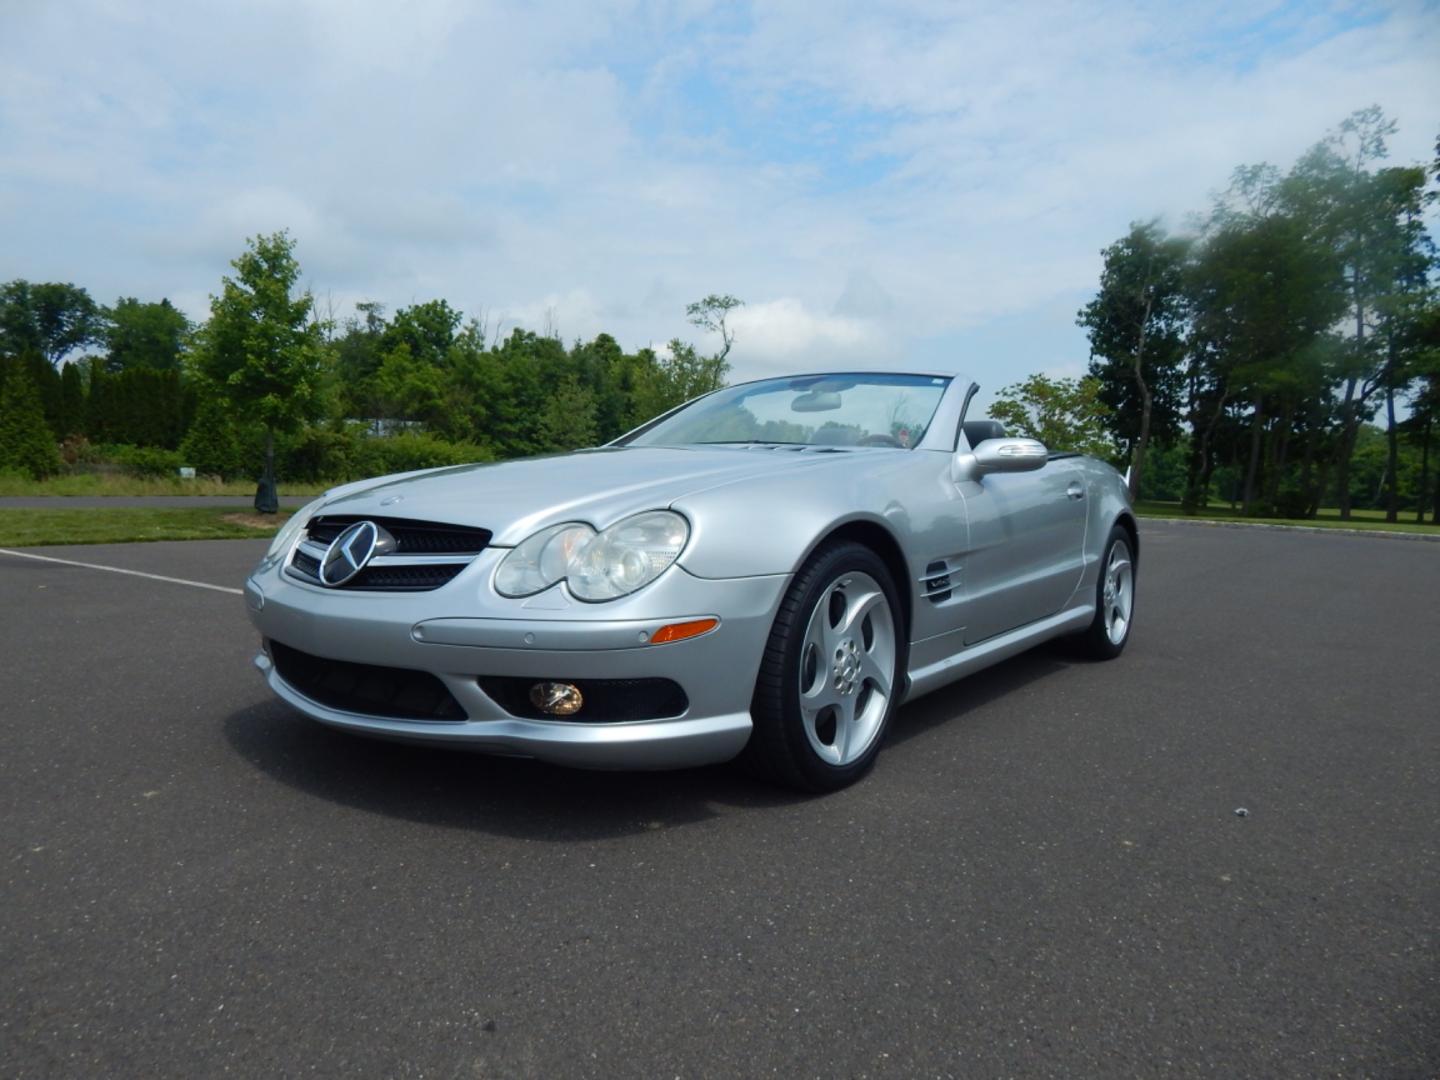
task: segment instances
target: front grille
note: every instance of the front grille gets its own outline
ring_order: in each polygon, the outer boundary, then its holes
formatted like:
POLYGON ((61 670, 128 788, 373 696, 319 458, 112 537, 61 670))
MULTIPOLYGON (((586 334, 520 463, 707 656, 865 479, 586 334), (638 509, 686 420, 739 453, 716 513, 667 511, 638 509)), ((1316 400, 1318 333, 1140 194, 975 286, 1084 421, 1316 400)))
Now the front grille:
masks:
POLYGON ((314 656, 271 639, 268 643, 269 653, 282 679, 304 696, 324 706, 343 711, 392 719, 435 721, 465 721, 467 715, 442 681, 428 672, 335 660, 314 656))
POLYGON ((582 693, 583 704, 578 713, 560 719, 572 722, 618 722, 669 718, 681 715, 690 705, 685 692, 676 682, 661 678, 613 679, 541 679, 525 677, 481 676, 478 681, 481 689, 511 715, 531 719, 558 719, 537 709, 529 697, 530 688, 538 682, 559 681, 573 683, 582 693))
POLYGON ((337 588, 337 592, 370 591, 414 592, 436 590, 457 576, 472 559, 487 547, 492 532, 474 527, 399 518, 350 515, 321 515, 309 521, 286 569, 287 575, 310 584, 320 584, 320 569, 330 544, 350 525, 367 519, 385 530, 394 539, 394 548, 373 558, 360 573, 337 588))
POLYGON ((491 537, 490 531, 478 528, 390 517, 367 517, 359 515, 324 515, 312 519, 307 526, 306 536, 317 543, 328 546, 345 528, 359 521, 369 520, 387 530, 397 541, 396 555, 476 555, 485 549, 491 537))
POLYGON ((304 550, 296 550, 291 566, 304 576, 317 582, 321 563, 320 560, 304 550))
POLYGON ((426 564, 414 566, 368 566, 342 588, 390 591, 429 591, 437 588, 453 579, 464 567, 464 563, 426 564))

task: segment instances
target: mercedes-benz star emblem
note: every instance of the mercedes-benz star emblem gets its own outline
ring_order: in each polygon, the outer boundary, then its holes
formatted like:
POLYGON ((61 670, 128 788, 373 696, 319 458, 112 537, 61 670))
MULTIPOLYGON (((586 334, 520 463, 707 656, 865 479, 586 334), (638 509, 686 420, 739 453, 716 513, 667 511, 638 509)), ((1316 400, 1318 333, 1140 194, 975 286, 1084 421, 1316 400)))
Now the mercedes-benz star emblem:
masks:
POLYGON ((344 585, 356 576, 377 553, 393 549, 395 543, 389 533, 373 522, 365 520, 350 525, 331 543, 321 564, 319 577, 322 584, 332 588, 344 585))

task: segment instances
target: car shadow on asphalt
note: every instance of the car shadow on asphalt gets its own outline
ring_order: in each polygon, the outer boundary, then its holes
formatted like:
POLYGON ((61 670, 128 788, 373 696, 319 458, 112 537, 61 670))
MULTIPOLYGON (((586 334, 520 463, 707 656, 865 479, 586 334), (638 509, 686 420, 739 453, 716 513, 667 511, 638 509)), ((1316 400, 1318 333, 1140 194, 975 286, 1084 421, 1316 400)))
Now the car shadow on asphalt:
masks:
MULTIPOLYGON (((367 812, 438 826, 477 830, 526 839, 569 842, 623 836, 703 822, 729 813, 802 804, 821 797, 799 794, 756 779, 730 765, 663 772, 589 771, 563 768, 529 760, 375 740, 337 731, 302 717, 280 701, 264 701, 231 714, 223 722, 224 735, 239 755, 271 778, 314 797, 367 812)), ((925 734, 942 723, 964 723, 967 716, 990 701, 1067 666, 1055 653, 1044 648, 998 665, 904 707, 893 724, 887 743, 895 746, 925 734)), ((830 797, 849 798, 862 787, 830 797)))

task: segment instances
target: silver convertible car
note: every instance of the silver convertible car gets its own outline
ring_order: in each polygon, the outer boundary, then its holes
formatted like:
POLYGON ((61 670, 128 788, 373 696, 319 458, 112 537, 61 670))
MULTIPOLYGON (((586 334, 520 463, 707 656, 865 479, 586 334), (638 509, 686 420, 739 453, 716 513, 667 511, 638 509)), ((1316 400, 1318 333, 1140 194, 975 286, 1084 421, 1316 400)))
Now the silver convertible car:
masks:
POLYGON ((389 476, 336 488, 291 517, 245 585, 247 608, 264 641, 256 664, 276 694, 310 718, 357 733, 603 768, 671 768, 741 758, 780 782, 816 792, 856 781, 873 764, 898 705, 1046 640, 1066 636, 1097 659, 1119 656, 1131 631, 1139 538, 1124 483, 1110 465, 1008 435, 996 422, 966 416, 976 385, 944 373, 828 373, 747 382, 696 399, 599 448, 564 455, 389 476))

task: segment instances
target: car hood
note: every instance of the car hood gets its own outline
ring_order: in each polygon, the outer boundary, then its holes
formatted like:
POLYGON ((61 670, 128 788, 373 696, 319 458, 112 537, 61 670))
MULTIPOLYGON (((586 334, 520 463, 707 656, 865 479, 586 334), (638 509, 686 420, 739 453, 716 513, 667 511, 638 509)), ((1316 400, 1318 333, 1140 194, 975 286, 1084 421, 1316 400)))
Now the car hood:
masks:
POLYGON ((335 490, 324 505, 324 512, 405 518, 465 525, 491 530, 495 547, 515 545, 537 530, 563 521, 583 521, 601 529, 630 514, 664 507, 687 494, 754 476, 773 475, 776 469, 814 469, 836 464, 851 452, 736 447, 686 449, 651 447, 609 447, 563 455, 449 468, 385 478, 335 490))

